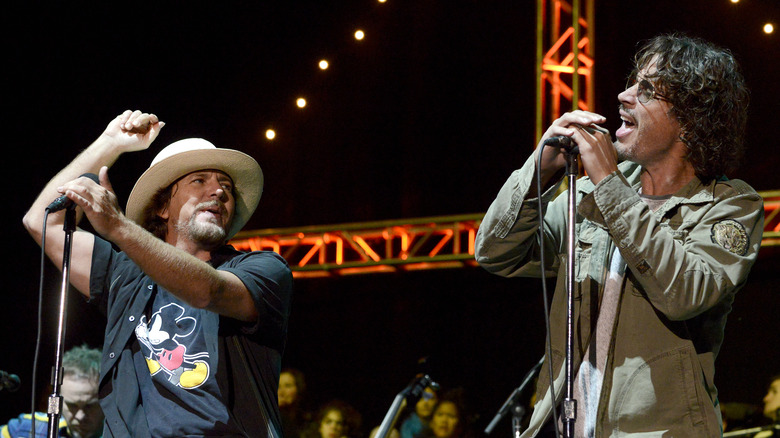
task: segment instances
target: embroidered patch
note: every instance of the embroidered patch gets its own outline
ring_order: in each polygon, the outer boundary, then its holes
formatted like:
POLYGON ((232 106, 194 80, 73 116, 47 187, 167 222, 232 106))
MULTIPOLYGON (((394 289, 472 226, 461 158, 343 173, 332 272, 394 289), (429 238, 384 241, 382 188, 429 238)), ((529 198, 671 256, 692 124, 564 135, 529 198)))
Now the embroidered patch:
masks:
POLYGON ((712 226, 711 235, 712 242, 717 244, 729 251, 740 256, 744 256, 747 252, 749 244, 749 238, 743 225, 732 219, 727 219, 716 223, 712 226))
POLYGON ((643 275, 648 272, 651 268, 649 264, 644 260, 637 266, 637 267, 641 275, 642 274, 643 275))

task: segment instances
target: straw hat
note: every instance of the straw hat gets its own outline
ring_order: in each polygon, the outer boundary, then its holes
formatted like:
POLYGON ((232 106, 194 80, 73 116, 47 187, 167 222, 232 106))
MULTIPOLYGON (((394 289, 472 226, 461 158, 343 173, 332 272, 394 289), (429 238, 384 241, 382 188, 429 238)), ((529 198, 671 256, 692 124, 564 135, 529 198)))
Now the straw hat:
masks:
POLYGON ((200 138, 187 138, 173 143, 161 150, 154 159, 149 167, 137 181, 128 199, 126 211, 127 217, 139 224, 144 224, 144 215, 155 194, 189 173, 208 169, 219 170, 230 176, 233 181, 236 205, 234 218, 227 237, 231 238, 246 224, 256 208, 262 193, 264 179, 260 165, 250 156, 237 150, 216 148, 212 143, 200 138))

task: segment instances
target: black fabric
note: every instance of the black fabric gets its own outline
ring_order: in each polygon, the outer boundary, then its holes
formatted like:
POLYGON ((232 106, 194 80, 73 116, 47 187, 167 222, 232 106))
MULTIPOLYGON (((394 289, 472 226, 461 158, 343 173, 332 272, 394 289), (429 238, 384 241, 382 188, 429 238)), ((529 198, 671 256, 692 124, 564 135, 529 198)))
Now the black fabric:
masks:
MULTIPOLYGON (((212 264, 222 270, 229 271, 240 278, 252 295, 259 314, 258 322, 250 326, 234 319, 218 316, 207 330, 216 347, 215 374, 220 399, 227 408, 231 421, 245 437, 281 437, 281 421, 277 404, 277 389, 292 294, 292 275, 286 263, 278 254, 270 252, 241 253, 227 246, 213 254, 212 264)), ((148 277, 123 253, 115 251, 108 242, 96 237, 93 254, 90 295, 90 301, 105 310, 107 318, 99 393, 106 418, 104 436, 149 436, 147 415, 155 415, 159 412, 145 412, 138 380, 151 372, 148 367, 137 366, 132 356, 140 351, 134 332, 148 308, 158 286, 148 277)), ((199 435, 210 434, 211 431, 200 431, 199 435)), ((216 433, 228 433, 228 427, 216 433)))

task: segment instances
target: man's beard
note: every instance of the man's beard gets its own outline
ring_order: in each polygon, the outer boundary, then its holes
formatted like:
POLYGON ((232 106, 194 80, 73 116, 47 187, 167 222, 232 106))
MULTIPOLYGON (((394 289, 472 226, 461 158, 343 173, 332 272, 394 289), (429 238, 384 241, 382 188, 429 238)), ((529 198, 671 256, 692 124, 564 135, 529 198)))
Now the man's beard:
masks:
POLYGON ((191 216, 187 222, 177 222, 176 229, 178 233, 186 235, 193 241, 198 242, 207 247, 218 247, 225 243, 227 236, 226 230, 219 224, 209 221, 198 221, 197 217, 202 208, 206 208, 204 203, 196 208, 196 213, 191 216))

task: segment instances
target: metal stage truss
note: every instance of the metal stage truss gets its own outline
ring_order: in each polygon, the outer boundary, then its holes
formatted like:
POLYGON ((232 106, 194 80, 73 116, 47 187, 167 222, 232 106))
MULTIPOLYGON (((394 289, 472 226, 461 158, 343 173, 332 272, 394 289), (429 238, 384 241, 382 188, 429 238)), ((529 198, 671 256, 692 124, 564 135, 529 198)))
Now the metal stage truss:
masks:
MULTIPOLYGON (((231 242, 238 250, 274 250, 288 261, 296 278, 317 277, 477 266, 474 257, 474 242, 483 213, 463 215, 374 222, 251 231, 240 232, 231 242)), ((594 0, 537 0, 537 48, 536 52, 537 86, 536 137, 541 138, 542 129, 566 111, 573 109, 591 109, 594 92, 594 0)), ((761 193, 765 203, 765 220, 762 246, 780 246, 780 190, 761 193)))
MULTIPOLYGON (((273 250, 289 261, 295 278, 327 277, 359 274, 401 272, 431 269, 458 268, 477 266, 474 257, 474 244, 477 231, 484 213, 372 222, 261 230, 240 232, 230 243, 239 250, 273 250)), ((764 198, 765 218, 762 246, 780 246, 780 191, 760 192, 764 198)))

